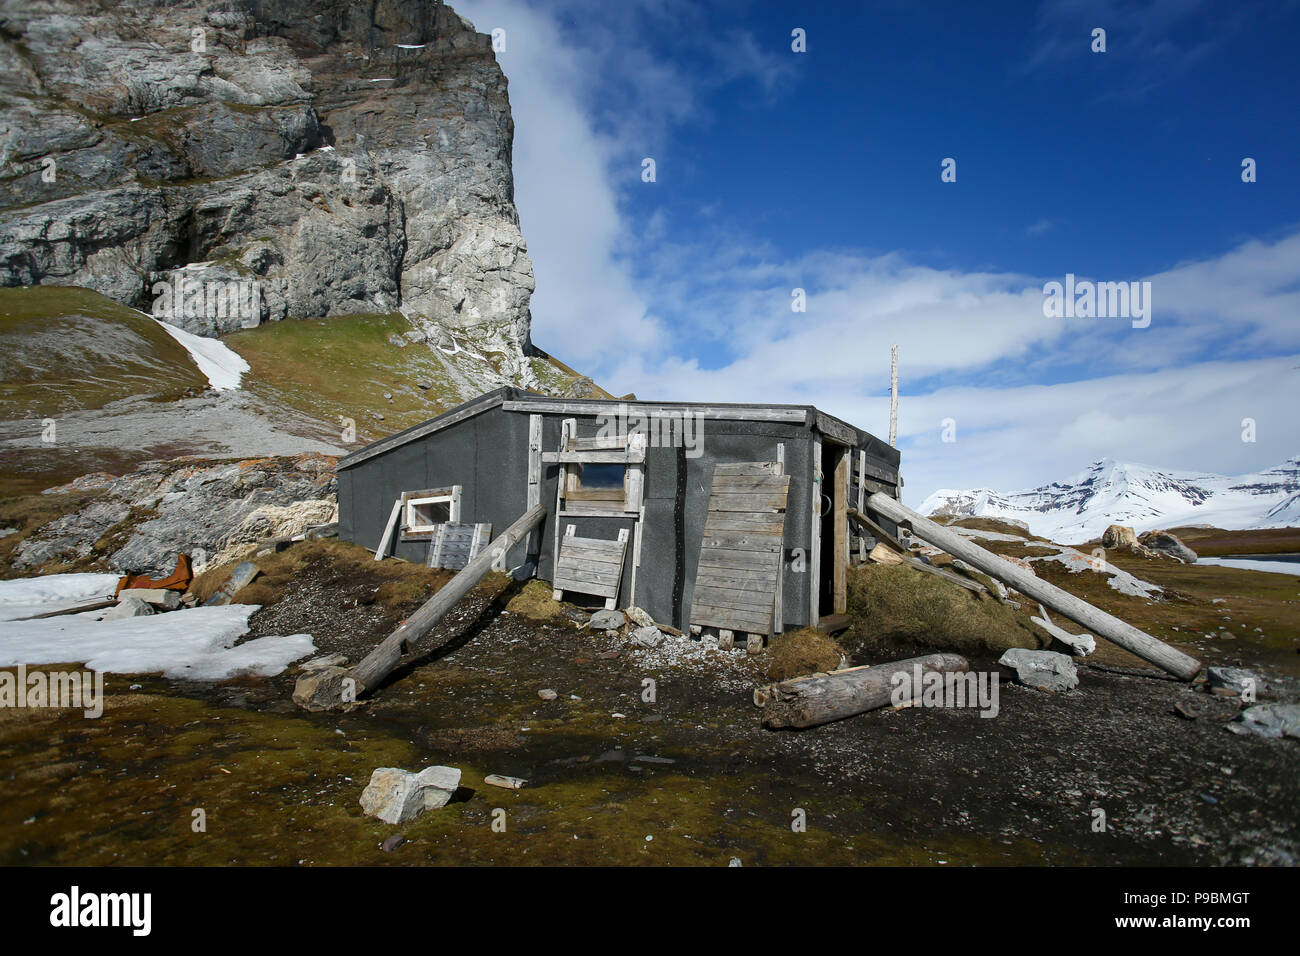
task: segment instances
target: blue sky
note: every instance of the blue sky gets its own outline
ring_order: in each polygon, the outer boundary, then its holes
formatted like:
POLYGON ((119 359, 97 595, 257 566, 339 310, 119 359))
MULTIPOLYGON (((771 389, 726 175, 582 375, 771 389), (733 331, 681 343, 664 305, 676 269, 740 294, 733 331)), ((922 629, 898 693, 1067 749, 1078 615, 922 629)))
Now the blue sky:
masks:
POLYGON ((534 340, 612 390, 660 399, 810 402, 880 434, 886 431, 889 344, 901 349, 900 444, 911 503, 939 487, 1018 488, 1072 475, 1103 455, 1165 467, 1238 473, 1263 468, 1300 451, 1300 191, 1297 186, 1300 4, 1160 2, 781 4, 740 2, 451 0, 483 32, 505 28, 507 49, 497 56, 512 85, 517 204, 535 268, 534 340), (1068 273, 1103 281, 1151 281, 1152 325, 1138 330, 1123 319, 1045 319, 1042 283, 1068 273), (1241 182, 1242 158, 1257 160, 1258 182, 1241 182), (940 182, 940 162, 956 159, 957 182, 940 182), (794 287, 807 290, 807 312, 790 311, 794 287), (642 158, 655 159, 657 182, 641 181, 642 158), (807 53, 790 50, 794 28, 806 30, 807 53), (1245 417, 1257 420, 1256 442, 1240 440, 1245 417), (1106 53, 1090 50, 1096 27, 1106 29, 1106 53), (940 438, 947 419, 955 422, 956 442, 940 438))

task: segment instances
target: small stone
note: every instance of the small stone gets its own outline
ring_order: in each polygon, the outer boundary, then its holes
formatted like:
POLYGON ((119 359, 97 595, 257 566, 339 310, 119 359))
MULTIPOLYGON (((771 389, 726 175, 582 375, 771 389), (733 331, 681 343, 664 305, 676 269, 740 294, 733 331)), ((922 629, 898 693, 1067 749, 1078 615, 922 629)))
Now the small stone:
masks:
POLYGON ((601 609, 593 613, 588 623, 591 630, 617 630, 625 624, 627 619, 621 611, 601 609))
POLYGON ((1077 670, 1073 661, 1065 655, 1050 651, 1013 648, 1005 652, 999 660, 999 664, 1014 670, 1020 683, 1036 689, 1052 692, 1068 691, 1078 686, 1077 670))
POLYGON ((489 774, 483 778, 485 784, 505 789, 518 790, 523 788, 527 783, 526 779, 515 777, 496 774, 489 774))
POLYGON ((381 847, 384 852, 393 852, 405 842, 404 836, 398 834, 394 834, 386 839, 382 844, 381 847))
POLYGON ((544 701, 552 701, 557 699, 558 693, 553 689, 546 688, 538 691, 538 697, 544 701))
POLYGON ((634 606, 626 609, 626 618, 641 627, 651 627, 655 625, 653 618, 646 611, 634 606))
POLYGON ((652 648, 659 646, 664 640, 664 635, 654 625, 640 627, 633 631, 630 637, 631 642, 638 646, 652 648))
POLYGON ((602 652, 596 656, 600 659, 608 660, 616 658, 620 655, 620 651, 618 649, 602 652))
POLYGON ((1179 701, 1174 704, 1174 712, 1178 715, 1189 720, 1194 720, 1200 715, 1199 711, 1193 703, 1189 701, 1179 701))
POLYGON ((329 653, 312 658, 299 665, 302 673, 309 673, 329 667, 340 667, 346 665, 348 659, 344 655, 337 653, 329 653))
POLYGON ((1232 667, 1211 666, 1207 670, 1208 681, 1212 691, 1222 690, 1233 696, 1239 696, 1246 690, 1256 688, 1257 682, 1253 673, 1245 669, 1232 667))

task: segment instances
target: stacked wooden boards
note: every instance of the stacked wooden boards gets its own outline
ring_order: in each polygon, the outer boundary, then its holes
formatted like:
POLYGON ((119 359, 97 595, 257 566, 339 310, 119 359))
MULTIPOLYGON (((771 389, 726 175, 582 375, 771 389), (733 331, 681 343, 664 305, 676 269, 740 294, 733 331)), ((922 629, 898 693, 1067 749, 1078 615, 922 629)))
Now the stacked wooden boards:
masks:
POLYGON ((448 523, 437 524, 431 538, 427 560, 427 567, 461 570, 491 541, 491 523, 448 523))
POLYGON ((553 582, 553 597, 561 601, 564 590, 606 597, 606 608, 613 609, 616 604, 629 534, 626 528, 620 530, 616 540, 576 537, 574 525, 568 525, 560 544, 559 555, 553 582))
POLYGON ((781 622, 775 620, 782 560, 785 516, 790 479, 779 462, 756 462, 748 463, 722 463, 715 465, 689 620, 692 626, 710 626, 725 630, 767 635, 781 622))

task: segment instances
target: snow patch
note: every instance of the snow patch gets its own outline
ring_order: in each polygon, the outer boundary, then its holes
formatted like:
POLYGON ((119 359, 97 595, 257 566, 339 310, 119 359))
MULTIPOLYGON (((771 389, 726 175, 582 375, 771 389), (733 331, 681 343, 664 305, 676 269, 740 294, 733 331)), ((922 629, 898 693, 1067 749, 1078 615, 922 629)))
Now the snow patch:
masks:
POLYGON ((89 598, 111 595, 118 577, 99 574, 68 574, 0 581, 0 617, 7 621, 0 630, 0 667, 79 662, 94 670, 112 673, 161 673, 168 678, 211 681, 243 676, 277 676, 291 663, 316 651, 311 634, 261 637, 233 646, 248 630, 248 618, 258 609, 257 605, 232 605, 186 609, 114 621, 99 621, 100 611, 21 622, 12 618, 70 605, 89 598))
POLYGON ((248 362, 219 340, 196 335, 160 320, 155 319, 169 335, 185 348, 215 390, 231 390, 240 388, 242 374, 250 370, 248 362))

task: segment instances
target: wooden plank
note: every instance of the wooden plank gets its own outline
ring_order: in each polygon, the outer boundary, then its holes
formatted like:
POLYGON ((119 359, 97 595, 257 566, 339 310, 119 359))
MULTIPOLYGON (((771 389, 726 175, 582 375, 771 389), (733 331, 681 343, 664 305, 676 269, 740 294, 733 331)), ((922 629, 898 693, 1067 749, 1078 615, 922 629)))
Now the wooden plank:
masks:
POLYGON ((569 437, 564 444, 563 451, 579 452, 626 449, 629 444, 628 436, 619 436, 601 436, 580 438, 576 437, 569 437))
POLYGON ((779 463, 769 462, 736 463, 719 463, 714 466, 714 476, 765 476, 781 474, 779 463))
POLYGON ((780 538, 775 535, 740 532, 718 532, 703 535, 701 546, 708 549, 740 551, 780 552, 782 545, 780 538))
POLYGON ((568 578, 563 578, 557 575, 556 579, 553 583, 554 587, 562 592, 569 591, 594 595, 600 597, 609 598, 616 597, 618 588, 617 584, 607 585, 593 583, 586 579, 568 578))
POLYGON ((849 517, 858 523, 875 537, 902 554, 908 551, 898 539, 887 531, 880 525, 864 513, 860 512, 855 509, 850 509, 849 517))
POLYGON ((779 512, 785 510, 787 498, 786 492, 762 494, 728 494, 710 495, 708 511, 769 512, 779 512))
POLYGON ((570 452, 545 452, 542 457, 543 463, 582 464, 623 464, 644 461, 644 453, 630 448, 626 450, 604 451, 570 452))
POLYGON ((819 411, 816 416, 815 428, 827 439, 837 444, 852 447, 857 444, 857 431, 850 426, 819 411))
POLYGON ((849 451, 844 451, 838 455, 833 480, 833 546, 832 591, 832 613, 841 614, 847 612, 847 568, 849 559, 848 538, 848 480, 850 465, 849 451))
POLYGON ((723 587, 709 584, 702 584, 697 581, 693 596, 693 602, 710 606, 750 610, 770 616, 771 590, 760 591, 752 587, 746 588, 723 587))
POLYGON ((819 621, 820 611, 821 493, 821 484, 823 477, 821 470, 822 444, 819 437, 814 437, 812 445, 813 480, 811 484, 811 543, 809 559, 809 626, 815 627, 819 621))
POLYGON ((722 608, 692 603, 691 621, 702 625, 730 629, 734 631, 749 631, 754 632, 765 631, 769 626, 771 614, 763 614, 731 608, 722 608))
POLYGON ((696 581, 697 586, 701 584, 735 587, 743 587, 751 585, 756 576, 754 570, 716 567, 700 567, 697 572, 696 581))
POLYGON ((711 494, 726 493, 787 493, 790 479, 788 475, 765 475, 757 476, 751 475, 731 476, 715 474, 711 487, 711 494))
POLYGON ((717 531, 746 531, 763 534, 782 535, 784 528, 784 513, 754 514, 739 512, 709 512, 704 529, 705 534, 717 531))
POLYGON ((400 496, 394 503, 384 531, 375 553, 375 560, 380 561, 385 557, 390 549, 395 529, 397 528, 403 502, 400 496))
POLYGON ((616 560, 622 553, 623 549, 618 541, 571 536, 564 541, 562 549, 562 554, 566 553, 603 560, 616 560))
POLYGON ((625 501, 626 493, 622 488, 580 488, 567 491, 566 499, 570 501, 591 502, 600 502, 604 501, 617 502, 621 508, 625 501))
POLYGON ((698 563, 700 567, 713 567, 734 568, 750 570, 769 570, 776 567, 780 561, 781 555, 776 551, 737 551, 721 548, 703 548, 698 563))
MULTIPOLYGON (((541 502, 543 475, 542 452, 543 430, 543 416, 533 413, 529 418, 528 467, 527 484, 527 505, 530 509, 541 502)), ((539 529, 535 529, 529 534, 526 552, 535 570, 541 547, 541 534, 539 529)))
POLYGON ((502 406, 506 411, 527 412, 591 417, 600 416, 615 416, 633 411, 642 416, 664 418, 688 416, 720 420, 783 422, 801 424, 808 424, 808 410, 797 407, 747 405, 680 405, 633 402, 614 402, 598 400, 573 400, 529 401, 503 401, 502 406))

